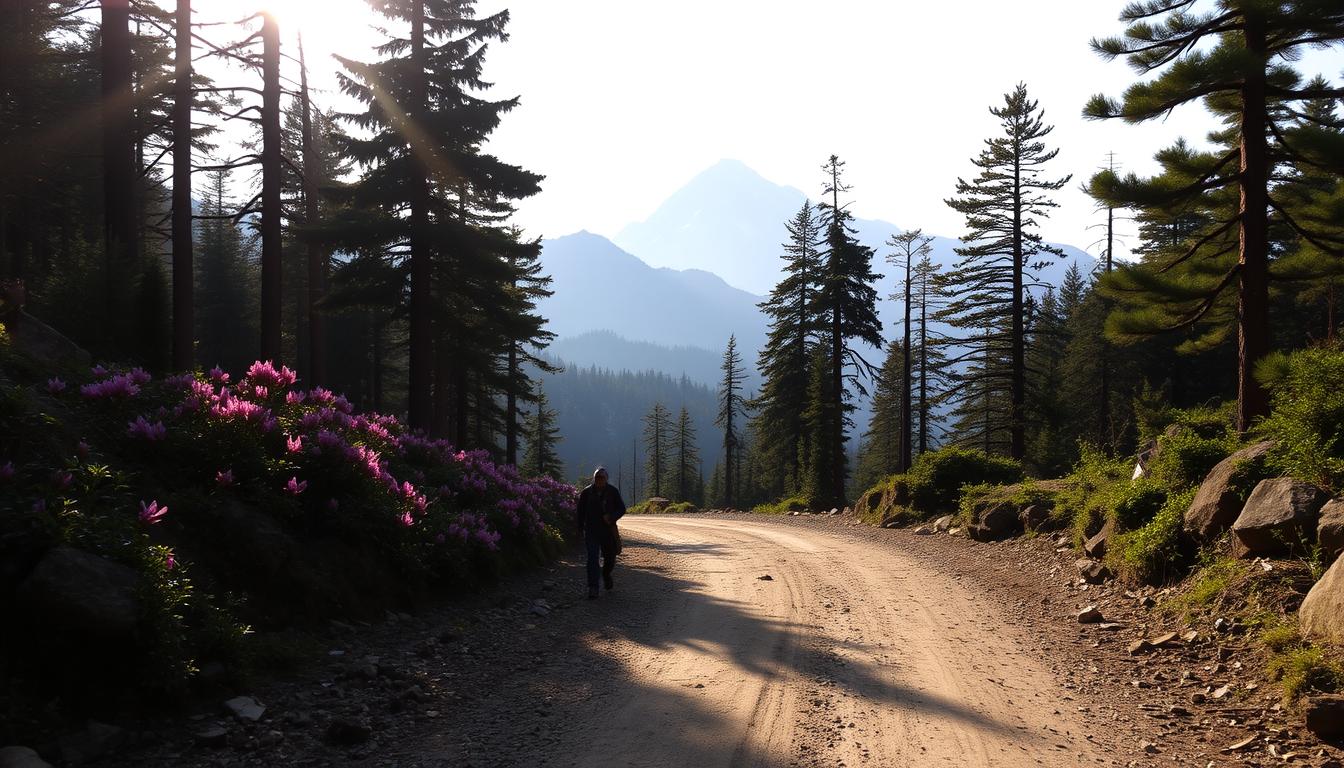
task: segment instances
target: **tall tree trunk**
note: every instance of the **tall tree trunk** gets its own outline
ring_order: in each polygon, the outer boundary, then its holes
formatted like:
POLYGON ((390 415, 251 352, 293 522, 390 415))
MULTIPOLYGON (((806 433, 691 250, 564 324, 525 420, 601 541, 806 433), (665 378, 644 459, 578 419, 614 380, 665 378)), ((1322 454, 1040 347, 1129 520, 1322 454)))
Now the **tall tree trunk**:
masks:
POLYGON ((1011 327, 1010 458, 1021 460, 1025 454, 1025 389, 1026 383, 1023 260, 1023 237, 1021 175, 1021 146, 1015 143, 1013 205, 1013 256, 1011 327))
MULTIPOLYGON (((1101 442, 1105 455, 1112 456, 1114 449, 1112 438, 1111 413, 1109 343, 1103 335, 1101 340, 1100 357, 1099 428, 1101 442)), ((1111 273, 1113 266, 1114 222, 1114 208, 1108 208, 1106 257, 1105 264, 1105 273, 1111 273)))
POLYGON ((901 418, 899 473, 905 473, 910 469, 912 462, 912 445, 913 441, 912 408, 911 309, 912 292, 911 277, 913 255, 907 250, 905 268, 904 325, 901 418))
POLYGON ((282 92, 280 82, 280 41, 278 25, 274 15, 264 12, 262 33, 263 47, 262 168, 263 176, 262 188, 261 321, 261 358, 279 363, 282 355, 281 295, 282 263, 282 203, 281 198, 282 168, 280 116, 282 92))
MULTIPOLYGON (((843 276, 839 261, 841 256, 833 248, 841 245, 844 233, 840 230, 833 239, 830 260, 829 276, 833 284, 830 288, 833 303, 831 320, 832 388, 832 404, 833 408, 830 440, 832 477, 826 500, 838 506, 843 506, 845 473, 844 460, 844 424, 843 337, 843 324, 839 283, 843 276)), ((839 181, 838 170, 833 164, 832 173, 833 214, 836 218, 833 224, 838 230, 842 227, 838 202, 839 181)))
MULTIPOLYGON (((307 374, 310 386, 323 385, 327 379, 327 337, 326 320, 318 306, 326 293, 328 269, 328 254, 325 246, 310 238, 307 247, 307 283, 308 357, 307 374)), ((301 33, 298 38, 300 70, 301 121, 303 164, 303 191, 306 225, 311 228, 319 224, 320 214, 318 184, 321 171, 315 148, 304 44, 301 33)))
POLYGON ((506 425, 505 442, 506 464, 517 465, 518 433, 517 418, 518 414, 517 403, 517 383, 519 376, 518 345, 516 341, 511 340, 508 355, 508 385, 506 397, 506 425))
MULTIPOLYGON (((433 416, 432 374, 435 366, 432 309, 432 267, 428 228, 430 195, 427 164, 424 155, 430 148, 416 145, 408 136, 403 136, 410 148, 412 173, 410 181, 411 256, 410 273, 409 408, 409 425, 414 428, 430 430, 433 416)), ((414 126, 424 127, 428 96, 426 79, 425 24, 424 2, 418 0, 414 4, 411 27, 411 95, 410 116, 414 126)), ((447 359, 437 363, 441 372, 447 367, 447 359)), ((456 396, 461 399, 465 394, 458 389, 456 396)), ((459 439, 464 435, 462 430, 457 433, 459 439)))
POLYGON ((1268 251, 1268 186, 1269 166, 1266 132, 1266 41, 1265 20, 1258 14, 1246 13, 1244 31, 1246 48, 1256 60, 1256 64, 1248 68, 1242 88, 1240 190, 1240 217, 1237 430, 1245 434, 1257 419, 1268 414, 1269 404, 1267 392, 1254 376, 1254 365, 1269 352, 1268 251))
POLYGON ((192 118, 192 47, 191 28, 192 12, 190 0, 177 0, 175 40, 175 80, 173 114, 173 179, 172 202, 172 366, 176 371, 188 371, 194 367, 194 267, 193 263, 191 122, 192 118))
POLYGON ((132 275, 136 272, 138 246, 135 204, 136 177, 133 128, 134 103, 130 21, 130 0, 101 0, 101 96, 102 118, 105 269, 105 306, 107 326, 114 351, 124 353, 133 343, 128 315, 132 275))
POLYGON ((929 418, 927 368, 927 273, 922 271, 921 298, 920 328, 919 399, 920 422, 919 443, 919 453, 922 454, 928 451, 929 418))

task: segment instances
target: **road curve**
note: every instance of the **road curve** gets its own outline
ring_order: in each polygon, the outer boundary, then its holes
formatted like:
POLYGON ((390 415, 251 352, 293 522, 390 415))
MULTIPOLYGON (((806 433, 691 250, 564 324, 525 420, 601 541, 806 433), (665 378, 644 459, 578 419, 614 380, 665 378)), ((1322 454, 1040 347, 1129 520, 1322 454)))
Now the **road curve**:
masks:
MULTIPOLYGON (((621 680, 614 694, 566 725, 585 747, 583 756, 569 755, 575 765, 666 766, 989 766, 1082 765, 1105 761, 1098 747, 1087 739, 1076 705, 1039 659, 1046 641, 1027 627, 1010 625, 990 602, 894 548, 822 530, 760 522, 647 516, 627 518, 621 523, 628 549, 652 548, 668 556, 653 590, 645 580, 642 597, 622 592, 607 598, 653 600, 648 620, 637 630, 590 638, 594 649, 611 661, 621 680)), ((569 763, 564 755, 551 754, 547 765, 569 763)))

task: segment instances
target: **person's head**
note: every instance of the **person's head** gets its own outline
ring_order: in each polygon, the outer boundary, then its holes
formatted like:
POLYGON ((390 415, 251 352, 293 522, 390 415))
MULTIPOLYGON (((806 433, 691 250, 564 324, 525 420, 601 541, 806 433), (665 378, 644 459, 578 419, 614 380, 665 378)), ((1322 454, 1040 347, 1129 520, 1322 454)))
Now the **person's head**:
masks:
POLYGON ((607 469, 603 466, 599 466, 594 470, 592 482, 594 486, 600 488, 605 487, 609 481, 607 469))

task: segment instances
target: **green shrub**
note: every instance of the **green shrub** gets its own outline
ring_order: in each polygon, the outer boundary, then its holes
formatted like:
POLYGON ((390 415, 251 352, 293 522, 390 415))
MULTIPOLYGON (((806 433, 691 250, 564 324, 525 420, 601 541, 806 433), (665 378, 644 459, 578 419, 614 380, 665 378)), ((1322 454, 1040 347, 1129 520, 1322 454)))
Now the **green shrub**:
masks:
MULTIPOLYGON (((1135 583, 1162 584, 1184 575, 1187 563, 1186 553, 1187 548, 1182 529, 1184 513, 1194 496, 1194 489, 1168 497, 1151 520, 1138 529, 1117 535, 1115 542, 1107 551, 1108 566, 1124 580, 1135 583)), ((1149 498, 1147 491, 1142 496, 1149 498)))
POLYGON ((1315 348, 1289 354, 1277 353, 1269 356, 1257 366, 1256 376, 1272 388, 1272 413, 1261 425, 1261 432, 1276 443, 1268 458, 1269 467, 1277 473, 1317 483, 1335 490, 1344 489, 1344 389, 1337 383, 1344 379, 1344 352, 1336 348, 1315 348))
POLYGON ((963 486, 979 484, 1006 485, 1019 482, 1024 479, 1024 470, 1020 463, 1011 459, 987 455, 980 451, 950 447, 919 455, 909 474, 911 507, 922 516, 951 513, 958 510, 963 486))
POLYGON ((1344 668, 1337 659, 1331 657, 1324 649, 1305 645, 1299 645, 1272 656, 1267 666, 1271 679, 1281 682, 1284 700, 1289 703, 1295 702, 1304 696, 1315 693, 1336 693, 1344 688, 1344 668))
POLYGON ((1215 466, 1239 447, 1236 438, 1229 435, 1226 424, 1220 424, 1217 431, 1186 428, 1159 437, 1156 455, 1149 468, 1152 477, 1170 490, 1179 490, 1200 484, 1215 466))
POLYGON ((1140 478, 1129 483, 1115 497, 1109 516, 1121 531, 1132 531, 1143 527, 1152 521, 1168 500, 1169 492, 1167 487, 1154 478, 1140 478))
POLYGON ((693 502, 685 501, 673 503, 667 506, 665 512, 671 514, 682 514, 698 512, 699 510, 693 502))
POLYGON ((1075 543, 1079 545, 1101 528, 1114 502, 1127 486, 1132 472, 1132 465, 1128 460, 1107 458, 1097 447, 1083 444, 1079 461, 1072 472, 1062 480, 1062 488, 1055 496, 1055 505, 1052 515, 1059 524, 1072 526, 1075 543))
POLYGON ((807 500, 801 496, 792 496, 776 502, 759 504, 752 509, 753 514, 772 514, 781 515, 796 511, 800 512, 808 510, 807 500))

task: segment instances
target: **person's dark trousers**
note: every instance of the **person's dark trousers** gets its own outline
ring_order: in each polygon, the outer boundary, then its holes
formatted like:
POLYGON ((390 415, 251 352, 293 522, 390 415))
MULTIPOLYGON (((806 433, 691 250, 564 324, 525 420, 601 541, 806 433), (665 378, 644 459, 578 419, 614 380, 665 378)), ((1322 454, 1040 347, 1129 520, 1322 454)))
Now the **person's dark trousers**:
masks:
POLYGON ((590 591, 598 589, 599 581, 599 575, 610 576, 614 567, 616 558, 615 541, 609 530, 585 532, 585 542, 587 558, 587 581, 590 591), (599 569, 599 553, 602 559, 601 566, 599 569))

